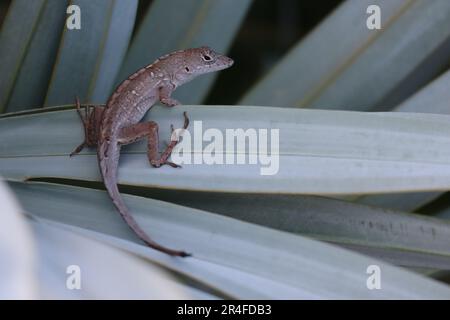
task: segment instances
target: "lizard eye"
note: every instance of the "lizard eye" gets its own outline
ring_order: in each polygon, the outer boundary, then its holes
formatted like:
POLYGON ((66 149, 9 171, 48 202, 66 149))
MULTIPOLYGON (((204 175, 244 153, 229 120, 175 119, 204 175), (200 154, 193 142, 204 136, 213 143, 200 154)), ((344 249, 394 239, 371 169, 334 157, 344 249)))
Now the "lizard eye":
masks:
POLYGON ((185 71, 189 73, 190 71, 189 67, 185 67, 185 71))
POLYGON ((203 60, 207 61, 211 61, 212 59, 210 56, 205 54, 205 55, 202 56, 203 60))

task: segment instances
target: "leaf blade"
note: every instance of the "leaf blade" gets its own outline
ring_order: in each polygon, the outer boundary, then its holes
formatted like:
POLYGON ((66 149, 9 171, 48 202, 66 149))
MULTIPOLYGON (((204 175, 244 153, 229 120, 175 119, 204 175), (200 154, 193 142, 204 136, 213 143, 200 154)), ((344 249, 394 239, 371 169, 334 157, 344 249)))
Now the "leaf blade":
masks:
POLYGON ((53 0, 47 0, 44 5, 27 50, 24 57, 7 105, 7 112, 14 112, 40 106, 44 101, 48 85, 51 75, 64 25, 66 14, 67 1, 53 0))
MULTIPOLYGON (((123 149, 119 181, 124 184, 195 190, 268 193, 341 194, 381 193, 395 191, 433 191, 449 189, 450 178, 450 137, 449 117, 440 115, 396 113, 365 113, 252 107, 182 106, 176 109, 155 108, 148 117, 160 124, 160 137, 170 137, 170 126, 176 118, 181 126, 181 111, 187 110, 194 126, 196 120, 203 120, 203 130, 217 127, 223 134, 232 122, 234 128, 273 129, 280 129, 279 150, 279 172, 275 175, 261 175, 261 166, 257 164, 231 165, 185 164, 181 171, 166 167, 155 169, 149 166, 145 156, 146 148, 143 141, 123 149)), ((72 159, 67 156, 82 139, 83 132, 76 111, 69 110, 0 118, 0 161, 3 175, 9 178, 19 179, 47 177, 90 180, 99 180, 95 152, 91 149, 72 159)), ((201 151, 196 147, 190 156, 201 151)), ((246 149, 234 150, 245 153, 246 149)))
POLYGON ((423 216, 361 205, 349 202, 321 197, 296 195, 261 194, 198 192, 138 188, 128 192, 164 201, 219 214, 236 219, 304 236, 334 244, 398 265, 412 267, 424 267, 438 269, 445 269, 450 267, 450 251, 448 245, 450 241, 450 226, 448 222, 423 216))
POLYGON ((372 1, 346 1, 308 37, 292 49, 284 59, 273 68, 261 82, 256 84, 242 100, 239 104, 256 105, 274 105, 288 107, 306 107, 326 109, 368 110, 381 106, 395 107, 394 97, 389 97, 392 92, 402 86, 402 97, 396 96, 396 100, 406 97, 429 81, 446 67, 448 53, 450 49, 449 37, 450 5, 447 1, 378 1, 383 17, 383 29, 375 31, 367 30, 364 12, 372 1), (428 72, 414 73, 429 56, 433 55, 433 50, 443 49, 428 65, 428 72), (443 33, 442 24, 448 26, 443 33), (387 55, 386 48, 392 48, 387 55))
POLYGON ((19 0, 13 2, 10 6, 0 33, 0 62, 2 66, 2 77, 0 77, 0 111, 4 111, 6 106, 15 82, 23 59, 37 23, 39 19, 39 15, 45 4, 45 0, 39 0, 31 2, 23 0, 19 0), (20 25, 15 22, 19 20, 24 22, 20 25))
MULTIPOLYGON (((189 267, 190 261, 202 260, 221 266, 226 266, 262 277, 304 292, 304 297, 341 298, 357 297, 364 298, 397 298, 430 297, 444 298, 450 296, 450 289, 446 286, 380 262, 311 240, 200 211, 186 208, 154 200, 124 195, 125 200, 142 227, 158 241, 166 243, 172 247, 189 246, 194 253, 194 257, 175 262, 189 267), (372 263, 379 264, 383 271, 383 290, 366 290, 366 267, 372 263), (149 213, 148 208, 153 208, 149 213)), ((24 207, 37 216, 106 234, 122 239, 136 241, 118 215, 111 210, 112 205, 104 192, 79 188, 40 184, 11 184, 24 207), (61 206, 64 206, 64 210, 54 210, 61 206), (54 209, 48 210, 49 204, 54 209)), ((156 253, 163 259, 174 261, 162 253, 156 253)), ((153 255, 154 251, 146 248, 146 252, 153 255)))
POLYGON ((109 1, 105 0, 95 1, 77 0, 72 3, 79 6, 82 14, 82 24, 80 30, 64 30, 60 47, 45 101, 45 106, 59 104, 72 103, 75 96, 79 96, 82 101, 88 101, 94 103, 104 103, 110 94, 114 83, 114 79, 119 69, 130 39, 137 7, 137 1, 109 1))

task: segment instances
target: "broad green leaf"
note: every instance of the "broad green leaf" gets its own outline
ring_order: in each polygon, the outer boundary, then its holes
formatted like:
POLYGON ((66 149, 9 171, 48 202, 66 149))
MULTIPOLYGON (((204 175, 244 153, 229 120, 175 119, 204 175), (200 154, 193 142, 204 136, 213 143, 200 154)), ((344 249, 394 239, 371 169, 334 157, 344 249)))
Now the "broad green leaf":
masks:
MULTIPOLYGON (((220 52, 225 53, 231 45, 233 39, 252 1, 248 0, 235 1, 223 0, 154 0, 150 6, 132 42, 121 70, 116 81, 121 82, 131 74, 140 68, 151 63, 160 56, 176 50, 206 45, 220 52)), ((175 95, 179 100, 186 104, 196 104, 201 102, 205 97, 217 74, 209 74, 184 85, 178 89, 175 95)))
POLYGON ((450 222, 430 218, 420 215, 409 214, 326 198, 309 196, 289 195, 234 194, 230 193, 193 192, 170 190, 139 189, 134 191, 141 195, 189 207, 216 213, 237 219, 325 241, 355 250, 364 254, 401 266, 441 269, 450 268, 450 222))
POLYGON ((46 106, 69 103, 73 102, 75 96, 79 96, 82 101, 97 103, 105 103, 113 88, 115 79, 126 51, 134 24, 137 5, 137 0, 124 1, 114 0, 98 0, 94 1, 82 0, 75 0, 70 3, 80 6, 81 13, 81 30, 71 30, 64 28, 60 47, 45 101, 46 106))
POLYGON ((54 0, 47 0, 40 14, 39 19, 33 31, 33 34, 22 62, 13 87, 7 106, 7 111, 12 112, 22 110, 28 108, 41 106, 45 98, 49 80, 50 80, 61 36, 64 26, 68 1, 54 0))
MULTIPOLYGON (((176 108, 155 107, 146 118, 159 122, 161 139, 170 139, 170 124, 182 125, 182 112, 186 110, 191 120, 191 132, 194 137, 195 121, 202 121, 203 132, 209 128, 215 128, 223 133, 227 129, 279 129, 279 171, 274 175, 261 175, 261 169, 268 166, 259 163, 238 165, 224 164, 184 164, 183 168, 176 170, 170 167, 150 168, 146 155, 146 143, 142 141, 123 149, 119 174, 119 183, 175 189, 238 192, 310 194, 350 194, 445 190, 450 188, 450 117, 444 115, 397 113, 374 113, 249 107, 211 106, 183 106, 176 108)), ((79 156, 69 158, 68 154, 83 140, 83 130, 78 116, 74 110, 52 112, 0 118, 0 172, 7 178, 20 179, 49 177, 88 180, 100 180, 95 150, 87 150, 79 156)), ((198 146, 191 152, 186 151, 186 155, 190 157, 201 152, 198 146)), ((247 149, 235 148, 233 153, 245 153, 247 149)), ((276 155, 272 164, 276 170, 276 155)), ((201 131, 197 123, 197 132, 201 131)))
POLYGON ((428 82, 446 68, 448 61, 448 52, 450 37, 450 2, 446 0, 429 1, 425 0, 380 0, 375 3, 371 0, 353 0, 345 2, 307 37, 297 45, 242 99, 241 104, 307 107, 330 109, 370 110, 375 107, 392 107, 428 82), (378 30, 369 30, 365 22, 369 16, 366 12, 368 5, 376 4, 381 7, 382 28, 378 30))
MULTIPOLYGON (((37 217, 77 227, 78 231, 97 236, 96 238, 145 256, 166 266, 190 275, 194 278, 201 277, 206 284, 211 278, 201 270, 210 265, 209 272, 216 267, 225 267, 220 276, 227 278, 227 268, 234 269, 293 288, 297 295, 291 295, 292 298, 450 298, 450 291, 448 287, 404 270, 391 266, 380 261, 302 237, 243 222, 207 212, 187 208, 155 200, 126 195, 124 199, 140 224, 155 240, 175 248, 184 248, 194 253, 193 257, 184 259, 175 259, 140 245, 130 243, 139 243, 115 211, 105 192, 68 186, 35 183, 31 184, 13 183, 11 185, 19 198, 26 211, 37 217), (379 266, 383 275, 383 290, 368 290, 366 285, 367 277, 367 267, 374 264, 379 266)), ((234 295, 240 298, 277 297, 278 291, 262 291, 268 288, 260 288, 259 294, 249 296, 235 291, 234 295)), ((220 291, 229 291, 231 286, 211 282, 210 285, 220 291)), ((245 287, 247 278, 241 279, 241 287, 245 287)))
POLYGON ((0 32, 0 64, 2 67, 2 75, 0 78, 0 112, 5 109, 9 98, 14 87, 14 84, 18 76, 20 68, 29 46, 36 27, 38 25, 40 14, 45 6, 45 0, 30 1, 26 0, 16 0, 11 3, 6 17, 0 32), (22 23, 17 23, 19 21, 22 23))

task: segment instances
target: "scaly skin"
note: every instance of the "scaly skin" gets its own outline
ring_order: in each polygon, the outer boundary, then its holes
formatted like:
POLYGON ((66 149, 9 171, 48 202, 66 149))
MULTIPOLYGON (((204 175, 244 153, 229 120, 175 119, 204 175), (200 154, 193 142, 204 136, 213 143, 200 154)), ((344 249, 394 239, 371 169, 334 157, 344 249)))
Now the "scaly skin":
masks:
MULTIPOLYGON (((139 123, 148 110, 158 101, 168 106, 174 106, 180 104, 169 96, 179 86, 191 80, 199 75, 224 69, 229 67, 234 63, 231 59, 215 52, 207 47, 201 47, 174 52, 158 59, 153 63, 137 71, 119 85, 109 99, 104 109, 96 107, 94 111, 83 119, 81 112, 86 135, 85 140, 72 154, 78 153, 85 146, 97 146, 97 154, 100 169, 104 183, 110 197, 123 218, 130 227, 148 246, 173 256, 185 257, 189 255, 185 252, 166 248, 153 241, 140 227, 131 215, 124 203, 117 186, 117 174, 121 145, 131 143, 143 138, 148 138, 148 156, 151 166, 158 167, 165 164, 178 167, 167 160, 176 142, 172 141, 159 159, 158 148, 158 125, 154 122, 139 123)), ((188 125, 188 120, 185 113, 185 129, 188 125)), ((77 105, 79 111, 79 101, 77 105)))

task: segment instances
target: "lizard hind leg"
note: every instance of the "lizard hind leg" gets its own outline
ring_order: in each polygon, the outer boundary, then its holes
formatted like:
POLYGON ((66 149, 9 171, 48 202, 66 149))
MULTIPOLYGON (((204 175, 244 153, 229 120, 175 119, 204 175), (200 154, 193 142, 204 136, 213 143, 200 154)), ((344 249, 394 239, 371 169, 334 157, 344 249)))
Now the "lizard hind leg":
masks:
POLYGON ((96 147, 97 143, 98 131, 100 126, 101 118, 104 108, 103 106, 93 106, 89 105, 84 107, 84 116, 81 110, 81 106, 78 98, 76 98, 76 109, 84 128, 84 141, 71 152, 70 156, 77 154, 82 151, 84 147, 96 147))
MULTIPOLYGON (((171 141, 161 155, 159 157, 159 128, 157 123, 153 121, 136 124, 122 129, 119 139, 119 144, 127 144, 135 142, 143 138, 147 137, 147 154, 150 164, 154 167, 160 167, 166 164, 178 169, 180 166, 172 162, 168 161, 172 151, 178 142, 177 140, 171 141)), ((186 112, 184 112, 184 116, 185 120, 183 128, 186 129, 189 123, 186 112)))

